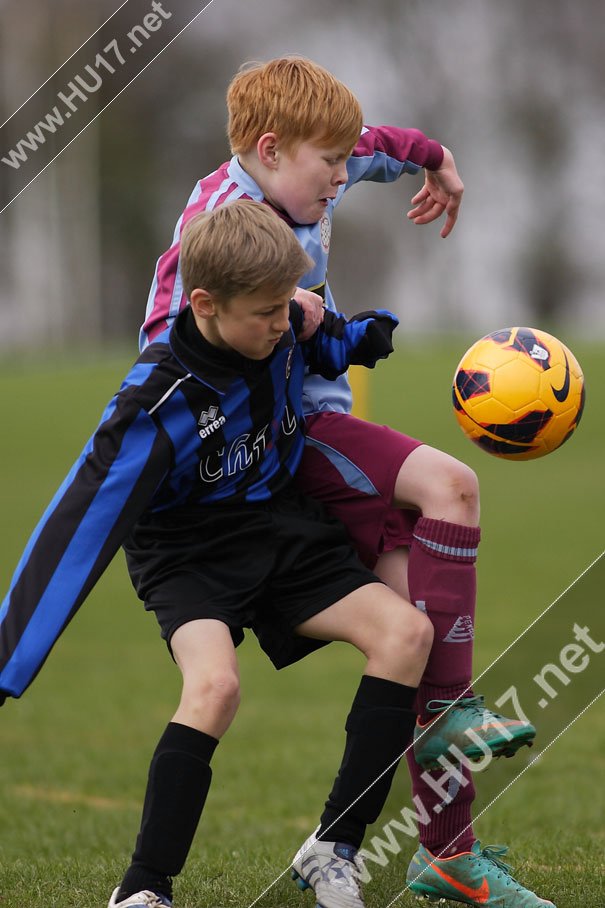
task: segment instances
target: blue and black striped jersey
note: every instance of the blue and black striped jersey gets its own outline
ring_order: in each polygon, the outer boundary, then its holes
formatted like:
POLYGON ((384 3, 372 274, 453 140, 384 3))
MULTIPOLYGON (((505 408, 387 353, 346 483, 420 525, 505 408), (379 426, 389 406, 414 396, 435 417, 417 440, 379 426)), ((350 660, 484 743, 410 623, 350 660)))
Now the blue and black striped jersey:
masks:
POLYGON ((197 330, 190 307, 183 310, 172 326, 144 351, 107 407, 96 430, 48 506, 25 549, 0 612, 0 703, 5 695, 20 696, 34 678, 57 639, 143 513, 265 500, 285 489, 299 465, 304 443, 302 388, 305 368, 333 379, 355 363, 372 367, 392 351, 391 334, 398 320, 386 310, 364 313, 349 319, 328 311, 323 324, 311 339, 300 345, 295 338, 302 325, 302 313, 294 303, 291 308, 291 327, 268 358, 259 362, 209 345, 197 330))

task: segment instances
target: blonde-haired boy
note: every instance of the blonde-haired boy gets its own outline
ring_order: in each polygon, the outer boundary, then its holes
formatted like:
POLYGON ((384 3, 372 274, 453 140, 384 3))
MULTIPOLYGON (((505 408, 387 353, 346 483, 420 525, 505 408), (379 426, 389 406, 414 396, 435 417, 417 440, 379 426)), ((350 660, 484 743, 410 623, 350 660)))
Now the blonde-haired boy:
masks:
POLYGON ((361 826, 376 819, 384 803, 399 756, 412 738, 415 716, 412 706, 433 637, 429 620, 379 581, 357 558, 340 523, 325 516, 322 506, 298 491, 292 482, 304 445, 301 392, 305 368, 337 376, 354 361, 372 367, 392 351, 391 334, 398 320, 386 311, 366 312, 349 320, 330 312, 312 339, 297 343, 303 317, 290 297, 310 260, 291 231, 266 205, 243 199, 192 219, 183 239, 183 276, 191 304, 139 358, 103 414, 102 421, 48 507, 25 550, 0 613, 0 703, 8 696, 19 697, 33 680, 58 637, 120 546, 125 547, 131 580, 148 610, 154 611, 183 679, 180 701, 159 742, 151 762, 140 830, 129 869, 109 900, 111 908, 160 908, 172 905, 172 880, 185 864, 211 782, 211 756, 239 706, 239 678, 235 647, 260 615, 271 616, 270 627, 295 644, 281 655, 269 637, 267 649, 277 668, 335 638, 350 643, 366 655, 366 666, 349 714, 348 765, 338 774, 330 797, 340 812, 360 797, 350 816, 361 826), (383 772, 381 782, 364 791, 383 772))
MULTIPOLYGON (((512 908, 516 892, 475 838, 470 817, 474 788, 471 772, 463 766, 464 782, 446 801, 426 776, 453 742, 469 757, 476 753, 476 736, 496 755, 513 755, 520 746, 532 744, 536 729, 528 722, 501 717, 485 707, 471 689, 476 583, 475 564, 480 536, 478 480, 471 468, 452 457, 404 434, 351 417, 351 391, 345 374, 333 382, 309 373, 303 386, 307 440, 297 479, 300 488, 323 502, 346 526, 362 560, 404 598, 425 609, 435 628, 434 643, 417 701, 419 720, 413 754, 407 756, 415 796, 421 800, 432 821, 420 827, 420 848, 409 870, 409 883, 420 892, 423 883, 415 881, 420 868, 438 893, 442 878, 432 870, 434 856, 447 860, 447 873, 464 891, 469 873, 493 876, 494 898, 502 897, 502 908, 512 908)), ((360 105, 351 90, 323 67, 303 57, 292 55, 242 67, 228 88, 229 136, 233 157, 197 184, 179 223, 183 225, 199 211, 213 209, 235 198, 250 198, 270 205, 293 231, 313 261, 295 293, 312 321, 313 313, 309 291, 316 292, 328 311, 336 309, 326 275, 333 215, 345 192, 360 181, 390 182, 424 168, 424 185, 414 196, 408 218, 419 226, 446 216, 440 235, 447 238, 456 223, 463 187, 450 150, 415 129, 363 126, 360 105)), ((178 228, 172 246, 158 261, 141 336, 142 347, 188 303, 181 287, 178 228)), ((357 847, 360 836, 329 812, 323 816, 319 835, 325 838, 329 818, 332 822, 330 837, 357 847)), ((527 906, 546 904, 527 890, 527 906)))

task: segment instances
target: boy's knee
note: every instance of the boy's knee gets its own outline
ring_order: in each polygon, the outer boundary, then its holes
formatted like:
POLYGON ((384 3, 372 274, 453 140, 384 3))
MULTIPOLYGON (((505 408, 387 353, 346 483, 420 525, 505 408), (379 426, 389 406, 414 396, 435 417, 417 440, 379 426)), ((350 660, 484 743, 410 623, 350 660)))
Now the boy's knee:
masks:
POLYGON ((433 643, 434 632, 434 628, 432 623, 425 613, 415 608, 408 612, 407 619, 401 628, 401 632, 406 640, 409 647, 416 651, 419 655, 428 657, 433 643))
POLYGON ((394 497, 395 503, 400 507, 414 506, 420 510, 423 516, 468 525, 477 524, 479 519, 479 484, 475 471, 449 454, 421 444, 403 463, 396 479, 394 497))
POLYGON ((213 674, 208 682, 208 690, 207 695, 218 703, 221 703, 230 708, 238 708, 240 701, 240 684, 238 676, 234 672, 226 671, 222 671, 213 674))
POLYGON ((478 502, 479 498, 479 484, 477 475, 469 466, 459 461, 454 461, 449 478, 451 484, 454 490, 456 496, 465 501, 478 502))
POLYGON ((434 626, 433 624, 426 614, 417 609, 417 617, 421 619, 420 623, 417 630, 419 645, 428 655, 432 647, 434 638, 434 626))
POLYGON ((433 642, 434 629, 430 619, 422 612, 409 604, 397 614, 393 615, 389 625, 375 642, 377 651, 386 657, 390 653, 407 658, 421 659, 428 658, 433 642))
POLYGON ((227 713, 234 713, 238 708, 240 701, 240 683, 237 674, 229 669, 215 671, 209 674, 185 680, 183 695, 193 709, 206 710, 209 706, 215 711, 221 711, 227 713))
POLYGON ((431 477, 431 489, 428 497, 427 508, 423 510, 423 515, 461 523, 473 523, 478 521, 480 496, 478 478, 475 472, 464 463, 448 457, 444 462, 439 473, 431 477))

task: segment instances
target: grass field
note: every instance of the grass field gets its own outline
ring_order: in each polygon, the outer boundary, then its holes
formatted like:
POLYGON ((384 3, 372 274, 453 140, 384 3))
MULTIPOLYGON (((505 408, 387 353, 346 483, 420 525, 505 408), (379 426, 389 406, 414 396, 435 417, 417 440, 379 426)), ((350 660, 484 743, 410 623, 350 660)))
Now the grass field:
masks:
MULTIPOLYGON (((102 908, 119 880, 134 843, 149 757, 178 697, 178 675, 159 638, 154 619, 144 613, 131 588, 120 555, 57 645, 37 681, 20 701, 9 701, 0 713, 0 908, 102 908)), ((483 503, 475 675, 481 673, 604 550, 605 472, 602 467, 605 418, 605 347, 571 343, 585 371, 588 389, 586 413, 575 438, 543 461, 515 464, 487 457, 463 438, 450 411, 449 384, 455 364, 471 338, 400 351, 372 374, 369 397, 373 421, 386 422, 466 460, 480 475, 483 503)), ((342 728, 362 659, 336 644, 277 676, 250 638, 240 650, 244 702, 214 761, 214 784, 186 872, 176 886, 176 908, 247 908, 269 886, 262 908, 312 907, 311 896, 301 896, 284 875, 273 887, 300 842, 313 828, 342 750, 342 728)), ((477 780, 480 811, 527 766, 527 771, 479 818, 476 831, 484 843, 507 843, 518 877, 562 908, 604 906, 605 712, 602 699, 530 766, 531 752, 493 766, 477 780)), ((73 364, 4 365, 0 370, 3 428, 0 487, 3 530, 0 572, 4 590, 34 523, 91 431, 104 405, 129 364, 129 358, 114 356, 73 364)), ((592 654, 589 670, 577 675, 547 710, 535 717, 535 698, 527 680, 566 643, 575 616, 590 625, 594 640, 604 640, 604 572, 600 563, 533 631, 488 672, 478 688, 493 698, 514 684, 524 706, 538 722, 543 747, 583 708, 603 671, 605 656, 592 654)), ((408 892, 400 896, 416 839, 402 835, 399 854, 366 887, 368 908, 416 904, 408 892)), ((410 801, 405 773, 402 767, 375 834, 410 801)))

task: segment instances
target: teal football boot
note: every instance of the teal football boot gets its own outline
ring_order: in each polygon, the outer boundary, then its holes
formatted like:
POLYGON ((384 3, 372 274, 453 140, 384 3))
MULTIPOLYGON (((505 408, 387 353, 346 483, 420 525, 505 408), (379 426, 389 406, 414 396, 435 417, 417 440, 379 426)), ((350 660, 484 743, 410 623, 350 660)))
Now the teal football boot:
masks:
POLYGON ((541 898, 518 882, 510 873, 511 868, 499 859, 508 851, 504 846, 489 846, 482 848, 480 842, 475 841, 470 852, 465 852, 439 860, 421 845, 410 863, 407 874, 407 886, 419 899, 435 902, 447 900, 478 908, 556 908, 552 901, 541 898))
POLYGON ((532 746, 537 731, 531 723, 518 719, 509 719, 486 708, 482 695, 458 700, 430 700, 426 709, 437 716, 423 725, 418 720, 414 733, 414 754, 416 762, 426 770, 443 768, 438 761, 439 756, 445 756, 451 764, 457 762, 455 750, 449 750, 453 744, 470 760, 480 760, 487 755, 511 757, 523 746, 532 746))

